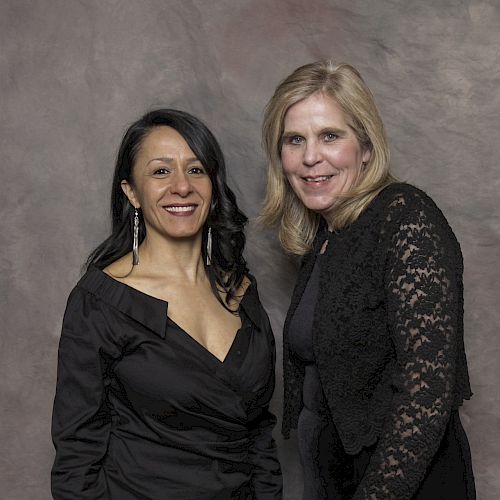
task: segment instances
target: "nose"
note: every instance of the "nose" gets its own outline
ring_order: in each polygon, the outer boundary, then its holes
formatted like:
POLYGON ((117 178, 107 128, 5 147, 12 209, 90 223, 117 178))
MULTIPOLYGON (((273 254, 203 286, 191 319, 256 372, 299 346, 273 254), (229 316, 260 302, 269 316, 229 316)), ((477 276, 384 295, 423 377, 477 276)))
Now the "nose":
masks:
POLYGON ((186 197, 192 192, 192 188, 190 179, 188 174, 180 169, 172 176, 172 181, 170 186, 170 190, 172 194, 177 194, 182 197, 186 197))
POLYGON ((320 148, 318 144, 314 142, 308 141, 306 144, 303 156, 303 162, 305 166, 311 167, 315 165, 321 161, 321 153, 320 148))

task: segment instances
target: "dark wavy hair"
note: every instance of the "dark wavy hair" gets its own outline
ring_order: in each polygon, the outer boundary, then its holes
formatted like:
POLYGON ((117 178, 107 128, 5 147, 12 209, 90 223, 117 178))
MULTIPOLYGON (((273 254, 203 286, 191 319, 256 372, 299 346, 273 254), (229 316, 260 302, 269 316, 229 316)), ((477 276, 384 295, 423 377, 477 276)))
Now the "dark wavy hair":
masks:
MULTIPOLYGON (((212 229, 212 247, 211 264, 206 269, 215 296, 226 307, 235 296, 248 270, 243 254, 245 242, 244 227, 248 220, 244 213, 238 208, 235 196, 226 183, 226 173, 224 157, 217 141, 206 125, 197 118, 185 112, 172 109, 158 109, 147 113, 128 128, 122 140, 117 156, 111 194, 111 206, 112 228, 111 235, 94 250, 88 258, 85 267, 93 266, 102 269, 131 251, 133 240, 133 225, 134 209, 122 189, 121 184, 123 180, 133 184, 132 173, 137 154, 143 142, 150 132, 157 127, 166 126, 173 128, 181 135, 207 171, 212 184, 212 198, 210 211, 203 230, 202 243, 202 261, 206 263, 206 244, 208 225, 212 229), (218 288, 226 291, 226 304, 221 300, 218 288)), ((140 211, 139 244, 143 241, 146 235, 146 228, 140 211)))

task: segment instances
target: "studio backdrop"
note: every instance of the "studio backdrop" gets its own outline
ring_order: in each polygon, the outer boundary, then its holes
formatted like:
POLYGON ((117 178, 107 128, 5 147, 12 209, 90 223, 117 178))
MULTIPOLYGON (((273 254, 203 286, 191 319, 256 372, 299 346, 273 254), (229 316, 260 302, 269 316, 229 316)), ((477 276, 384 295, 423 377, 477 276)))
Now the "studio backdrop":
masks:
MULTIPOLYGON (((188 111, 206 122, 222 145, 228 165, 229 181, 243 210, 254 221, 263 201, 266 167, 259 136, 264 107, 278 82, 301 64, 327 58, 356 65, 374 93, 387 128, 396 176, 426 190, 443 210, 461 243, 465 262, 465 338, 474 396, 460 411, 470 440, 479 500, 499 499, 500 360, 500 219, 498 210, 500 186, 500 5, 497 0, 306 0, 1 0, 0 5, 0 48, 1 240, 0 433, 0 496, 6 500, 41 500, 50 499, 50 471, 54 454, 50 436, 50 421, 55 387, 57 347, 67 295, 78 279, 87 254, 108 234, 110 186, 115 153, 126 126, 152 107, 172 107, 188 111)), ((297 263, 281 251, 274 231, 261 231, 253 221, 248 229, 247 260, 258 281, 261 298, 269 314, 278 344, 277 387, 272 408, 280 418, 282 397, 281 340, 283 321, 296 275, 297 263)), ((295 440, 283 441, 277 427, 275 432, 284 471, 285 499, 301 499, 301 479, 295 440)))

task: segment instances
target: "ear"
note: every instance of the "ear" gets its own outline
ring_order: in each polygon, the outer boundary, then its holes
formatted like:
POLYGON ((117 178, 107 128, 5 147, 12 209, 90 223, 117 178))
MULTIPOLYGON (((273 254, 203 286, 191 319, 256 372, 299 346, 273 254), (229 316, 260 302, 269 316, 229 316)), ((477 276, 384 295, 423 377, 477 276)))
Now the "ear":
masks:
POLYGON ((366 164, 370 160, 372 151, 370 150, 372 149, 368 148, 363 152, 362 158, 362 162, 366 164))
POLYGON ((126 180, 122 180, 121 183, 121 187, 124 193, 134 208, 140 208, 140 203, 137 198, 133 188, 131 184, 126 180))

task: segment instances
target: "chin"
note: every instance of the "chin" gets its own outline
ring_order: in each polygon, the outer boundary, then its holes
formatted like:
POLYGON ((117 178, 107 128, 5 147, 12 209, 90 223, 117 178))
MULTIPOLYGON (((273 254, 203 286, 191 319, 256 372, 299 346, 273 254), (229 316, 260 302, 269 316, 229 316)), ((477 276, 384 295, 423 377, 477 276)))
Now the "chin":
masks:
POLYGON ((202 230, 202 228, 184 227, 178 227, 174 228, 170 227, 171 228, 163 228, 162 232, 167 238, 176 239, 181 239, 192 238, 198 235, 202 230))
POLYGON ((304 206, 308 209, 321 215, 322 215, 331 211, 334 204, 333 200, 327 203, 315 202, 304 203, 304 206))
POLYGON ((183 231, 181 232, 172 233, 171 232, 170 237, 176 239, 187 239, 196 237, 199 233, 201 231, 183 231))

